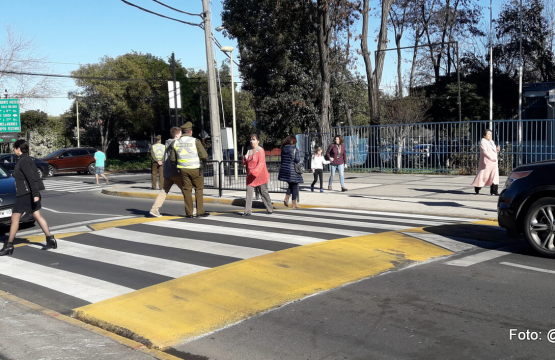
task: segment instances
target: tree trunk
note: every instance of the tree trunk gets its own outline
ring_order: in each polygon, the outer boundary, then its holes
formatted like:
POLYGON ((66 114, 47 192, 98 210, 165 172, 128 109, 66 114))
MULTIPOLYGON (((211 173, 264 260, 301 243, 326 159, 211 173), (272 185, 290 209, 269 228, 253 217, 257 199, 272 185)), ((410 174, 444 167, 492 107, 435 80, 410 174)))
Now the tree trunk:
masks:
POLYGON ((401 48, 400 50, 401 44, 401 39, 402 35, 398 35, 400 36, 396 36, 397 56, 398 58, 397 68, 398 84, 398 91, 397 95, 399 99, 403 97, 403 89, 402 72, 401 65, 402 59, 401 48))
POLYGON ((321 133, 330 133, 330 82, 331 76, 330 71, 329 56, 333 29, 330 23, 330 7, 322 0, 318 0, 318 43, 320 62, 321 88, 320 121, 319 125, 321 133))

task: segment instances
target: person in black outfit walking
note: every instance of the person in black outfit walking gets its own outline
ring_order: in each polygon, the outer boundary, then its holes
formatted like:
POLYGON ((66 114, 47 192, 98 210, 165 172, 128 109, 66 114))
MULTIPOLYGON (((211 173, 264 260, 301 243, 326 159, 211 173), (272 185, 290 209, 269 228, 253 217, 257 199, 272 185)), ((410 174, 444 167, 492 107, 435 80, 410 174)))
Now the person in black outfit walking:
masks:
MULTIPOLYGON (((296 146, 297 141, 294 135, 287 137, 281 150, 281 164, 278 177, 278 180, 287 182, 289 187, 288 191, 292 196, 292 209, 300 209, 300 206, 297 205, 297 201, 299 196, 299 184, 304 182, 301 174, 296 173, 294 163, 300 163, 299 151, 297 151, 296 146)), ((289 196, 287 194, 284 203, 288 207, 289 196)))
POLYGON ((14 250, 13 243, 16 234, 19 228, 19 222, 22 215, 26 213, 31 212, 46 236, 46 245, 43 249, 45 250, 57 248, 57 242, 53 235, 50 234, 47 223, 40 213, 41 205, 41 201, 40 188, 43 188, 42 181, 39 176, 38 171, 34 162, 28 155, 29 147, 25 140, 19 140, 14 143, 14 152, 18 159, 13 174, 15 180, 16 194, 16 200, 11 218, 11 224, 9 238, 0 250, 0 256, 12 254, 14 250))

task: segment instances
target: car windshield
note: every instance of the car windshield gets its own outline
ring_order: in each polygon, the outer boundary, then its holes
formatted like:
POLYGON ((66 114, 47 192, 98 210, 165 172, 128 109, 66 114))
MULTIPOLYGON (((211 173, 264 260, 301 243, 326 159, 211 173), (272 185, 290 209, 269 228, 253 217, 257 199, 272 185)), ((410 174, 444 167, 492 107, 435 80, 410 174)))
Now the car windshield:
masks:
POLYGON ((5 170, 1 167, 0 168, 0 179, 7 178, 9 177, 5 170))
POLYGON ((46 156, 46 158, 50 158, 55 157, 61 154, 64 150, 65 149, 61 149, 59 150, 58 150, 46 156))

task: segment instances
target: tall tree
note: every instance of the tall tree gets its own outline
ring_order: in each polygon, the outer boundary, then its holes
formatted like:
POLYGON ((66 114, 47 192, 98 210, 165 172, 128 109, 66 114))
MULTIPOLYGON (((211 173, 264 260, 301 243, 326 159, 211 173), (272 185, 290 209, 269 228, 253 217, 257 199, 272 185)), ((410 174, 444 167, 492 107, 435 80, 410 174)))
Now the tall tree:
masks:
MULTIPOLYGON (((523 82, 534 82, 553 81, 555 77, 555 60, 553 52, 550 47, 549 30, 547 19, 543 15, 543 4, 541 0, 525 0, 522 10, 522 45, 523 67, 523 82)), ((508 74, 514 78, 518 78, 518 73, 520 53, 520 5, 518 1, 512 0, 503 6, 496 23, 496 35, 498 43, 494 47, 494 58, 498 59, 500 71, 508 74)))
POLYGON ((369 0, 363 0, 362 13, 363 22, 362 25, 362 33, 360 38, 361 44, 361 50, 365 65, 368 88, 368 97, 371 113, 371 124, 378 124, 378 110, 379 88, 383 70, 385 55, 384 51, 387 47, 387 27, 389 10, 394 0, 381 0, 381 16, 380 29, 377 40, 376 63, 374 70, 368 46, 369 6, 369 0))
POLYGON ((58 83, 52 77, 25 75, 31 73, 45 73, 50 71, 46 63, 47 59, 39 55, 38 48, 32 40, 28 40, 11 27, 7 26, 5 29, 5 37, 0 38, 0 84, 2 91, 7 90, 10 97, 22 99, 21 103, 23 107, 28 107, 35 101, 43 100, 48 98, 58 91, 58 83))

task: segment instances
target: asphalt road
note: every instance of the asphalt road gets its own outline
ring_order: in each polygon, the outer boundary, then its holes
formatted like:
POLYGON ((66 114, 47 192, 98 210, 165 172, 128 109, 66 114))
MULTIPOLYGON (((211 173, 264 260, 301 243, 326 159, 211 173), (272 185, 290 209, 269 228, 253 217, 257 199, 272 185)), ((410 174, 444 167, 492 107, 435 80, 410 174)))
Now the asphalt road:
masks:
MULTIPOLYGON (((43 214, 52 229, 60 233, 79 232, 83 234, 61 239, 59 250, 43 252, 38 245, 18 246, 12 257, 2 258, 0 264, 0 289, 53 310, 69 315, 75 309, 197 272, 265 254, 297 247, 301 245, 367 233, 377 234, 419 227, 435 228, 440 240, 411 232, 409 236, 437 244, 455 253, 430 262, 402 265, 387 273, 313 295, 245 319, 229 327, 173 347, 172 353, 186 359, 458 359, 552 358, 553 344, 548 341, 548 331, 555 327, 552 299, 555 264, 553 260, 539 257, 523 243, 508 243, 502 230, 485 224, 477 234, 456 219, 427 216, 384 214, 317 209, 294 212, 279 212, 271 217, 256 214, 249 220, 236 215, 240 208, 206 203, 207 211, 225 213, 205 219, 170 218, 160 222, 144 223, 153 200, 103 196, 91 176, 59 175, 46 180, 47 189, 43 194, 43 214), (99 226, 119 219, 123 221, 121 225, 99 226), (202 247, 211 244, 210 251, 202 247)), ((110 177, 111 183, 126 183, 144 187, 149 174, 119 174, 110 177)), ((183 215, 183 202, 167 201, 160 212, 166 215, 183 215)), ((34 235, 40 233, 36 227, 21 230, 20 234, 34 235)))

